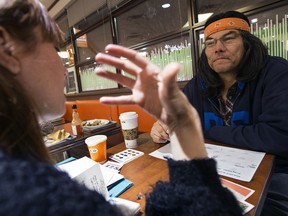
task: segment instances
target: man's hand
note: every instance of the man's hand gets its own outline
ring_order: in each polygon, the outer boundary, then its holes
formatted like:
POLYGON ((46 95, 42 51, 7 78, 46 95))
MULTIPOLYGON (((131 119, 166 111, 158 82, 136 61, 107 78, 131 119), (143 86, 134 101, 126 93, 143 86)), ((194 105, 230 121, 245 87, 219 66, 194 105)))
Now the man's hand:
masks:
POLYGON ((170 140, 168 127, 162 122, 158 120, 154 123, 150 133, 151 136, 153 141, 156 143, 165 143, 170 140))

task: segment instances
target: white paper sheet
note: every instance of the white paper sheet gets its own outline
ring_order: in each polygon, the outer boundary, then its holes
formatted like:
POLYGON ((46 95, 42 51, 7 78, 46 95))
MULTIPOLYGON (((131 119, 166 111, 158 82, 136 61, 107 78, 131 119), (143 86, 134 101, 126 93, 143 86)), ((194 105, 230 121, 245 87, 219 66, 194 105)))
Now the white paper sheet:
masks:
POLYGON ((248 182, 252 180, 253 176, 265 155, 263 152, 259 152, 228 147, 221 146, 210 144, 205 144, 208 155, 210 158, 214 158, 217 162, 217 167, 219 175, 221 175, 237 179, 248 182))
MULTIPOLYGON (((265 154, 266 153, 253 151, 221 146, 205 143, 206 149, 210 158, 214 158, 217 162, 217 168, 219 175, 221 175, 237 179, 248 182, 252 179, 265 154)), ((150 155, 157 158, 164 159, 167 155, 171 154, 170 143, 162 147, 149 154, 150 155)))
POLYGON ((76 176, 77 176, 85 170, 97 164, 100 166, 102 174, 103 174, 104 180, 107 187, 112 184, 121 179, 125 177, 124 176, 115 172, 112 170, 94 161, 87 157, 82 157, 82 158, 72 161, 68 163, 63 164, 57 167, 61 170, 64 171, 65 171, 68 173, 71 178, 73 178, 76 176))
POLYGON ((96 191, 104 196, 112 204, 117 206, 122 211, 124 215, 133 216, 137 214, 140 210, 140 205, 139 203, 126 200, 119 198, 110 198, 108 193, 107 186, 125 177, 119 174, 113 170, 102 165, 94 161, 87 157, 83 157, 73 161, 57 166, 57 168, 68 173, 71 178, 84 185, 88 188, 96 191))
POLYGON ((150 153, 149 155, 160 159, 166 160, 167 159, 167 155, 168 156, 172 157, 170 143, 167 144, 160 148, 150 153))
POLYGON ((70 177, 78 182, 83 185, 92 190, 94 190, 101 194, 108 200, 109 196, 107 188, 107 182, 109 182, 113 176, 113 172, 112 174, 107 176, 102 173, 101 169, 100 164, 99 164, 87 157, 82 157, 82 158, 63 164, 58 166, 58 169, 67 172, 70 177))

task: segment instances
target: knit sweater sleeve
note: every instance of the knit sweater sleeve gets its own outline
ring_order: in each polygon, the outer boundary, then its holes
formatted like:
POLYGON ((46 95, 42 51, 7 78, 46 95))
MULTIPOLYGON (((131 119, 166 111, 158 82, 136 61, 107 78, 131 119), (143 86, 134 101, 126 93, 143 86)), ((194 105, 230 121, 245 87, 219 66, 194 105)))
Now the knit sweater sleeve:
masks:
POLYGON ((148 195, 146 203, 146 215, 187 215, 208 216, 212 215, 216 216, 219 215, 223 216, 227 215, 242 215, 242 211, 236 199, 230 191, 222 186, 216 170, 216 162, 212 159, 200 159, 202 160, 180 161, 168 160, 170 182, 158 182, 155 186, 152 192, 148 195))
POLYGON ((122 215, 117 208, 106 201, 104 197, 95 191, 89 190, 71 179, 66 173, 60 172, 54 167, 50 165, 33 161, 21 160, 16 160, 3 155, 0 150, 0 189, 1 195, 0 200, 1 206, 0 211, 0 215, 11 215, 15 216, 20 215, 30 216, 35 215, 49 216, 55 215, 59 216, 66 215, 72 216, 75 215, 98 215, 113 216, 122 215))

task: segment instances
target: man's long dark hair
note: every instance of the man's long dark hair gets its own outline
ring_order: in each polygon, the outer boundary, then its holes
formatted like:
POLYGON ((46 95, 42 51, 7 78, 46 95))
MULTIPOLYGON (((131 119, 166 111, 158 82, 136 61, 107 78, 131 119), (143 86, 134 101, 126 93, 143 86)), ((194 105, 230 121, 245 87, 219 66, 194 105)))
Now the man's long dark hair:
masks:
MULTIPOLYGON (((238 30, 240 31, 240 35, 243 39, 245 52, 243 57, 238 67, 238 73, 236 79, 240 81, 248 82, 256 78, 263 68, 265 64, 265 61, 268 55, 268 49, 259 38, 250 33, 246 31, 238 30)), ((217 73, 209 66, 207 58, 205 52, 205 48, 204 48, 199 59, 198 64, 198 74, 206 84, 208 88, 203 91, 203 94, 209 97, 213 97, 218 95, 223 86, 223 82, 217 73)), ((213 22, 223 18, 234 17, 243 19, 249 24, 248 18, 243 14, 236 11, 230 11, 215 15, 208 19, 205 25, 205 28, 213 22)))

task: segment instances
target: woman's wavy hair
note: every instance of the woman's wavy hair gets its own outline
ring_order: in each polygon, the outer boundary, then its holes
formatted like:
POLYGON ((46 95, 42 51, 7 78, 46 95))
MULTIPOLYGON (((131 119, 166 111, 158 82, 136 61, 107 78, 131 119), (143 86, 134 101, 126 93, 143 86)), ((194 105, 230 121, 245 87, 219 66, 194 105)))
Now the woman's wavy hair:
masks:
MULTIPOLYGON (((239 30, 244 43, 244 47, 245 51, 244 55, 238 67, 238 73, 236 79, 240 81, 248 82, 256 78, 263 68, 268 55, 268 49, 259 38, 250 33, 246 31, 239 30)), ((198 64, 198 74, 201 78, 206 84, 207 88, 203 90, 203 94, 209 97, 213 97, 218 95, 220 90, 223 86, 223 82, 220 78, 218 74, 209 66, 207 58, 205 52, 205 47, 199 59, 198 64)), ((227 11, 229 12, 222 13, 215 15, 208 19, 205 25, 205 29, 211 23, 220 19, 232 17, 242 18, 250 25, 248 18, 243 14, 239 12, 235 11, 227 11)))
MULTIPOLYGON (((11 156, 19 158, 26 158, 49 163, 53 163, 45 146, 38 121, 36 107, 32 99, 22 85, 4 65, 0 65, 0 126, 0 149, 11 156)), ((38 43, 44 42, 51 42, 57 46, 62 42, 63 36, 61 31, 55 23, 48 15, 47 11, 39 1, 33 0, 6 0, 0 2, 0 26, 6 30, 17 43, 20 47, 23 53, 28 53, 36 47, 38 43), (39 37, 39 29, 41 33, 41 37, 39 37)))

